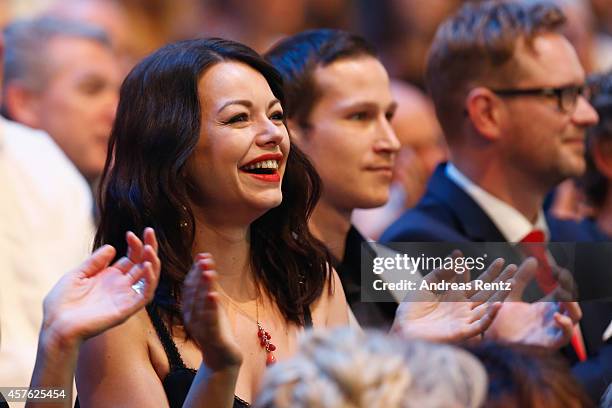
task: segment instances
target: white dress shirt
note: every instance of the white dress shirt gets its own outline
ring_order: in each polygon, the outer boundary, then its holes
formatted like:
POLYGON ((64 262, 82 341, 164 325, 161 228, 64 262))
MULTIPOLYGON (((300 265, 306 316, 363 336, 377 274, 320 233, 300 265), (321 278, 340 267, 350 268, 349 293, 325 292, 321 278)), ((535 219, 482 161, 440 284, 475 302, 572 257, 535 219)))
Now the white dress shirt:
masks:
POLYGON ((91 193, 86 181, 61 150, 45 132, 34 130, 0 117, 0 386, 20 387, 28 386, 34 365, 39 331, 42 320, 42 302, 46 294, 65 272, 79 265, 90 252, 94 230, 91 193))
POLYGON ((543 210, 540 209, 536 223, 532 224, 523 214, 510 205, 489 193, 469 179, 462 173, 450 162, 446 165, 446 175, 477 203, 492 221, 504 237, 507 242, 519 242, 528 234, 535 229, 543 231, 547 241, 550 235, 543 210))

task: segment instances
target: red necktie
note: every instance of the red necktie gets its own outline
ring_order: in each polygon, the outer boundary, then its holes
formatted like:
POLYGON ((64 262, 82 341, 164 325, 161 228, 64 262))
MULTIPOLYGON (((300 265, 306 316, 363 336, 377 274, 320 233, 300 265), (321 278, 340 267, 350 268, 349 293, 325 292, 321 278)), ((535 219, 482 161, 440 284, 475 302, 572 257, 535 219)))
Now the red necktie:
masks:
MULTIPOLYGON (((557 283, 553 275, 551 266, 548 259, 548 252, 545 243, 546 241, 544 232, 542 230, 534 229, 519 242, 533 245, 522 245, 521 247, 526 254, 533 257, 537 260, 538 264, 536 272, 536 280, 540 288, 547 294, 551 292, 557 287, 557 283)), ((578 325, 574 331, 571 339, 571 343, 580 361, 585 361, 587 356, 582 336, 578 325)))
POLYGON ((547 294, 553 291, 557 287, 557 283, 552 273, 552 269, 548 259, 547 248, 545 244, 545 235, 542 230, 534 229, 519 242, 528 244, 530 245, 522 245, 521 248, 526 255, 534 257, 537 260, 538 264, 536 272, 536 281, 543 292, 547 294))

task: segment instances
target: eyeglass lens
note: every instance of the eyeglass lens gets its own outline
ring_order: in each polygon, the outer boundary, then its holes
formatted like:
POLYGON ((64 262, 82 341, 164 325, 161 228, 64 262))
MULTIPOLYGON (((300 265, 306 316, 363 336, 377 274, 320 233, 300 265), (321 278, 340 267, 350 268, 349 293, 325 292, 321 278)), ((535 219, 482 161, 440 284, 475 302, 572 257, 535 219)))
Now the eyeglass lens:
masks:
POLYGON ((570 112, 574 110, 577 104, 578 97, 583 96, 587 101, 590 100, 590 89, 585 86, 580 86, 578 87, 569 87, 561 90, 560 100, 562 109, 567 112, 570 112))

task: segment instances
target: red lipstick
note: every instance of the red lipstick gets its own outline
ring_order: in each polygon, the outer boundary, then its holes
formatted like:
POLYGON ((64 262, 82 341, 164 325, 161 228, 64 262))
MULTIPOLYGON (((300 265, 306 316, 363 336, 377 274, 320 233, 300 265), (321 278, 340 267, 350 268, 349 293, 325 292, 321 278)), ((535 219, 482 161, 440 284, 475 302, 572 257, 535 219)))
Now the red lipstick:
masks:
POLYGON ((276 170, 275 173, 271 174, 257 174, 247 173, 251 176, 257 179, 268 182, 280 182, 280 174, 276 170))

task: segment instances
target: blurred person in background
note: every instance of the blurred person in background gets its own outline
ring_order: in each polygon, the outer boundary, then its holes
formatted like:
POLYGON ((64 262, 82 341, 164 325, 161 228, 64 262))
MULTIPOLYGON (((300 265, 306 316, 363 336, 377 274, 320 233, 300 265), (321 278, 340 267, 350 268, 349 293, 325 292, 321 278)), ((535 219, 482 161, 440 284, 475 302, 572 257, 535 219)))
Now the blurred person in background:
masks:
POLYGON ((9 21, 11 17, 11 13, 9 9, 9 0, 0 0, 0 29, 4 27, 9 21))
POLYGON ((350 0, 307 0, 306 19, 306 26, 309 28, 331 28, 347 30, 354 26, 356 15, 356 9, 354 1, 350 0))
POLYGON ((398 105, 397 109, 391 123, 401 146, 396 158, 393 171, 393 180, 390 187, 389 198, 386 204, 380 207, 371 209, 356 209, 353 213, 352 220, 356 227, 368 238, 377 240, 382 232, 406 210, 413 207, 421 198, 431 175, 439 163, 446 160, 447 152, 443 136, 430 100, 425 94, 417 88, 399 80, 391 80, 391 92, 398 105))
POLYGON ((208 36, 218 36, 244 43, 258 52, 263 53, 273 44, 284 36, 294 34, 304 29, 306 22, 308 0, 254 0, 246 2, 239 0, 206 0, 206 5, 209 9, 210 16, 208 20, 210 24, 204 26, 202 32, 208 36))
POLYGON ((608 0, 590 0, 597 22, 598 31, 606 34, 612 35, 612 9, 608 0))
MULTIPOLYGON (((2 197, 0 205, 0 383, 4 386, 24 387, 29 384, 37 349, 38 334, 42 321, 42 302, 45 295, 66 270, 81 262, 89 253, 93 236, 92 198, 87 183, 48 134, 7 120, 0 116, 0 189, 2 197)), ((0 32, 0 61, 2 60, 3 42, 0 32)))
POLYGON ((118 90, 121 79, 119 65, 113 53, 107 36, 101 29, 78 22, 47 17, 14 22, 5 29, 5 51, 2 111, 6 117, 30 127, 45 130, 92 185, 101 175, 106 158, 108 140, 113 123, 118 99, 118 90))
POLYGON ((104 30, 109 39, 120 65, 122 79, 136 63, 136 62, 146 55, 148 49, 143 50, 139 45, 141 36, 134 32, 134 28, 125 7, 117 0, 65 0, 53 3, 48 9, 43 12, 45 16, 50 16, 61 19, 75 21, 98 27, 104 30))
POLYGON ((461 0, 360 0, 354 3, 357 10, 358 30, 381 51, 381 59, 392 77, 407 81, 424 89, 424 75, 427 51, 434 37, 437 27, 443 21, 461 5, 461 0))
MULTIPOLYGON (((562 32, 574 47, 581 63, 587 74, 606 71, 612 68, 612 34, 597 32, 596 16, 589 0, 552 0, 553 3, 559 6, 567 17, 567 21, 562 30, 562 32)), ((537 0, 525 0, 533 2, 537 0)), ((608 7, 612 8, 612 3, 608 7)))
POLYGON ((206 32, 210 20, 205 18, 208 14, 208 8, 205 0, 115 0, 120 4, 127 16, 131 42, 138 57, 137 62, 160 47, 176 41, 209 36, 206 32))
MULTIPOLYGON (((598 30, 597 17, 590 0, 547 0, 551 3, 559 7, 563 12, 566 17, 566 22, 560 31, 568 39, 575 49, 579 59, 587 75, 588 74, 607 71, 612 68, 612 35, 598 30)), ((541 0, 522 0, 527 4, 535 4, 541 0)), ((612 7, 611 3, 608 7, 612 7)), ((562 187, 567 189, 570 187, 562 187)))
POLYGON ((561 8, 567 19, 566 23, 561 31, 567 38, 573 46, 582 65, 586 73, 589 74, 598 69, 596 58, 595 37, 595 22, 590 3, 586 0, 553 0, 561 8))
POLYGON ((612 71, 606 74, 592 76, 590 81, 594 94, 591 102, 598 113, 600 119, 598 124, 588 129, 586 160, 588 168, 580 181, 587 199, 593 210, 591 216, 585 223, 593 229, 597 229, 604 232, 612 238, 612 71))

